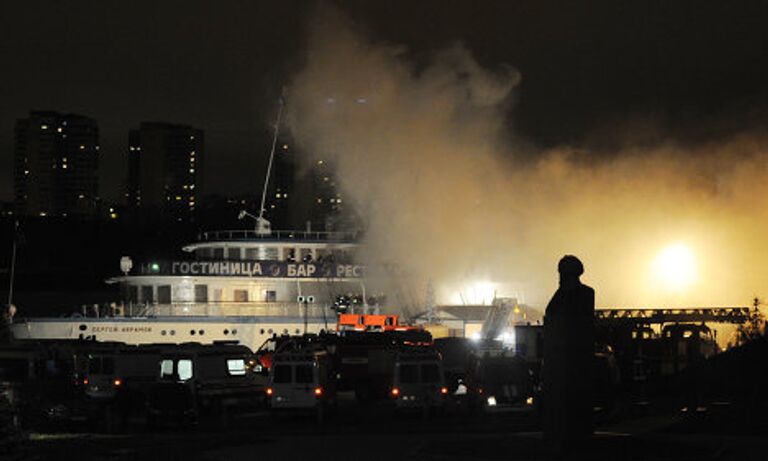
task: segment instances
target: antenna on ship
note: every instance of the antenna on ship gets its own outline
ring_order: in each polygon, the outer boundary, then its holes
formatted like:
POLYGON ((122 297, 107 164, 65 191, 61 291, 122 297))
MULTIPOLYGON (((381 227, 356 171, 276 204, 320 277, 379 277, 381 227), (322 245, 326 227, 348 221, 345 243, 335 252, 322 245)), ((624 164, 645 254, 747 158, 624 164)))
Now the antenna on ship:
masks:
POLYGON ((255 216, 245 210, 241 211, 238 217, 241 220, 247 216, 255 219, 256 223, 255 232, 260 235, 267 235, 271 234, 271 223, 264 217, 267 191, 278 138, 280 123, 284 106, 283 89, 279 102, 276 120, 274 127, 273 136, 263 189, 258 216, 255 216))

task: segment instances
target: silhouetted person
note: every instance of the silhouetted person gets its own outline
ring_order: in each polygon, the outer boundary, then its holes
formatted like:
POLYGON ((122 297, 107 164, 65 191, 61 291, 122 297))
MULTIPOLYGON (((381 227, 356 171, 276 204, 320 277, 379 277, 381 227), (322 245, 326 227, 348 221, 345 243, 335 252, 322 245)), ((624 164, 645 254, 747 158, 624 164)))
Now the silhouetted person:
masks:
POLYGON ((593 404, 592 378, 594 355, 594 289, 582 284, 578 277, 585 271, 581 262, 576 256, 568 255, 559 260, 560 285, 546 308, 545 318, 543 378, 544 432, 545 438, 555 452, 562 453, 583 445, 593 433, 593 424, 592 420, 593 404))

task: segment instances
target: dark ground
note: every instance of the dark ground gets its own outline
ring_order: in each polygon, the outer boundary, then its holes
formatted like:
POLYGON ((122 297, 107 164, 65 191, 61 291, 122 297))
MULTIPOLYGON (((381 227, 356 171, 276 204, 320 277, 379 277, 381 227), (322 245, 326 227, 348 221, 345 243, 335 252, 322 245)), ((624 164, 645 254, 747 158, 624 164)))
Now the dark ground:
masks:
MULTIPOLYGON (((375 412, 366 415, 352 410, 338 414, 321 425, 310 415, 298 415, 275 419, 266 414, 254 414, 232 421, 228 428, 202 427, 167 427, 151 432, 137 425, 134 433, 113 435, 94 433, 31 434, 30 439, 18 453, 17 459, 48 460, 76 459, 80 461, 101 460, 177 460, 226 461, 263 459, 404 460, 449 460, 552 459, 541 437, 535 415, 512 413, 472 416, 461 414, 444 415, 424 420, 418 415, 403 415, 393 419, 375 412)), ((723 426, 733 425, 735 416, 703 411, 692 415, 680 413, 629 419, 622 422, 601 424, 589 447, 578 454, 564 459, 635 460, 763 460, 767 438, 763 432, 746 430, 726 431, 723 426)))

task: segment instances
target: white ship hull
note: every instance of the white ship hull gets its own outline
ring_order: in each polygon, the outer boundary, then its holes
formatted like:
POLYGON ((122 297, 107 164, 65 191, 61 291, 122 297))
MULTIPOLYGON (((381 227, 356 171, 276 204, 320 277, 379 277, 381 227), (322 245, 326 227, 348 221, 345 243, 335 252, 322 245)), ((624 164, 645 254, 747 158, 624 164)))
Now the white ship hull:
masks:
MULTIPOLYGON (((304 319, 299 317, 191 317, 169 316, 148 318, 134 317, 82 318, 52 318, 30 319, 15 323, 11 327, 14 337, 18 339, 79 339, 103 342, 114 341, 130 344, 175 343, 196 342, 208 344, 218 341, 236 341, 254 350, 258 349, 266 340, 276 334, 300 334, 304 332, 304 319)), ((313 333, 335 328, 335 319, 314 318, 307 318, 306 332, 313 333)))

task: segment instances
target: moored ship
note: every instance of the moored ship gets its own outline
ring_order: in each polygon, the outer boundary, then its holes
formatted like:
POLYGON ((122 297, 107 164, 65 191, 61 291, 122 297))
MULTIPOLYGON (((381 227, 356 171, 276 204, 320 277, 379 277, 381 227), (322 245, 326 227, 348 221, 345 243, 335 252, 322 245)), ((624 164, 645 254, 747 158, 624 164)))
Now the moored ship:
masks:
POLYGON ((86 339, 98 341, 119 341, 131 344, 236 341, 255 348, 274 335, 312 333, 335 328, 337 312, 353 307, 376 308, 376 299, 365 297, 365 267, 357 262, 358 234, 342 232, 277 231, 259 229, 203 232, 196 241, 183 248, 185 257, 177 260, 133 262, 129 257, 123 257, 119 264, 124 274, 108 279, 108 283, 119 284, 122 300, 106 312, 84 310, 70 317, 23 319, 11 325, 15 338, 48 339, 86 339))

